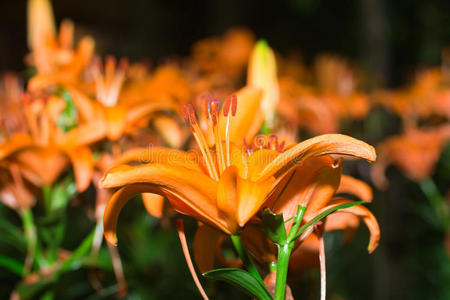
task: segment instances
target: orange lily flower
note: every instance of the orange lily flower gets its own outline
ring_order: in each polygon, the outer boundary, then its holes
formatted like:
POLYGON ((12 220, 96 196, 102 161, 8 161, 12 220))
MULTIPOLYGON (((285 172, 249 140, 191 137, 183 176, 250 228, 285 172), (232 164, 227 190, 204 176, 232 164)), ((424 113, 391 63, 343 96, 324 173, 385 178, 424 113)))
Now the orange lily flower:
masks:
POLYGON ((167 109, 176 110, 177 106, 163 101, 120 101, 120 93, 125 76, 127 65, 126 60, 121 60, 119 67, 117 69, 114 57, 107 57, 105 62, 104 73, 101 72, 100 62, 97 62, 92 69, 92 74, 95 81, 96 95, 97 101, 90 98, 73 86, 68 86, 67 88, 73 98, 75 104, 79 110, 80 115, 80 119, 88 123, 95 124, 97 134, 100 139, 107 138, 115 142, 126 133, 131 132, 145 124, 151 114, 167 109))
POLYGON ((92 57, 94 50, 94 40, 90 37, 85 37, 80 40, 76 49, 73 49, 74 30, 74 26, 72 22, 68 20, 63 21, 60 26, 59 35, 56 37, 52 8, 49 0, 28 0, 28 45, 31 51, 28 60, 29 64, 36 67, 37 73, 28 83, 28 88, 33 91, 49 86, 57 84, 63 84, 76 83, 79 79, 80 75, 92 57))
POLYGON ((88 187, 93 172, 93 160, 91 151, 87 145, 99 139, 93 124, 79 126, 66 132, 56 125, 59 117, 66 104, 64 100, 56 96, 50 96, 45 100, 41 98, 33 98, 28 95, 24 99, 24 110, 28 133, 14 133, 6 140, 0 144, 0 160, 6 159, 15 161, 19 164, 22 174, 34 184, 39 186, 51 184, 58 178, 70 161, 73 166, 78 190, 82 191, 88 187))
POLYGON ((375 184, 381 188, 387 187, 388 183, 384 173, 387 167, 391 164, 396 166, 402 170, 409 179, 417 182, 427 178, 432 174, 434 167, 438 160, 443 147, 450 137, 450 125, 446 125, 439 127, 425 130, 412 128, 407 130, 403 135, 394 136, 387 139, 380 144, 377 148, 380 154, 380 158, 370 171, 375 184))
POLYGON ((250 31, 240 28, 235 28, 228 30, 222 37, 212 37, 199 41, 194 44, 192 52, 193 62, 192 60, 193 68, 198 68, 200 73, 221 73, 227 77, 235 78, 241 75, 247 63, 254 44, 254 36, 250 31))
MULTIPOLYGON (((289 220, 296 215, 298 204, 307 207, 303 220, 306 223, 322 212, 329 208, 349 201, 337 196, 343 194, 353 194, 364 201, 370 202, 372 198, 372 191, 366 183, 346 175, 341 175, 340 161, 337 165, 330 156, 322 156, 309 159, 296 167, 291 175, 285 178, 279 189, 272 194, 266 205, 272 208, 275 213, 282 213, 284 220, 289 220)), ((380 230, 376 219, 368 209, 361 205, 352 207, 341 210, 330 215, 325 220, 325 231, 338 230, 345 230, 344 237, 346 242, 350 240, 359 224, 361 218, 368 226, 371 235, 368 249, 371 253, 377 248, 380 235, 380 230)), ((256 219, 247 225, 242 233, 243 242, 249 252, 263 265, 277 261, 277 249, 275 244, 267 238, 260 220, 256 219)), ((319 244, 318 237, 308 231, 297 240, 292 256, 291 263, 293 269, 297 270, 303 264, 318 262, 319 244), (312 260, 303 260, 304 257, 311 257, 315 255, 312 260)), ((212 261, 207 262, 199 257, 200 265, 204 268, 212 267, 212 261)), ((286 231, 289 232, 293 221, 285 222, 286 231)))
POLYGON ((6 163, 2 161, 0 164, 0 198, 2 203, 11 208, 19 212, 31 208, 33 205, 35 200, 26 183, 23 179, 19 167, 16 163, 6 163))
MULTIPOLYGON (((232 97, 225 102, 220 115, 218 102, 214 100, 209 101, 207 113, 211 130, 215 137, 215 152, 210 151, 191 106, 186 111, 186 118, 199 145, 202 159, 197 160, 189 153, 181 151, 183 159, 169 160, 172 150, 168 149, 152 157, 151 163, 134 167, 123 165, 112 169, 102 178, 101 185, 106 188, 125 186, 116 192, 107 205, 104 217, 104 235, 109 243, 116 244, 117 240, 115 231, 120 210, 131 197, 137 194, 147 192, 159 194, 167 197, 174 209, 183 214, 192 216, 203 222, 228 234, 236 234, 251 219, 282 180, 297 164, 314 157, 330 154, 347 155, 363 158, 371 161, 375 161, 375 153, 372 147, 363 142, 344 135, 326 135, 313 138, 296 145, 282 153, 269 149, 260 149, 252 153, 235 146, 230 139, 247 134, 244 129, 251 128, 250 119, 240 119, 238 115, 246 115, 248 110, 237 111, 236 97, 232 97)), ((260 92, 249 87, 238 92, 237 96, 243 104, 253 102, 251 98, 257 98, 260 102, 260 92)))

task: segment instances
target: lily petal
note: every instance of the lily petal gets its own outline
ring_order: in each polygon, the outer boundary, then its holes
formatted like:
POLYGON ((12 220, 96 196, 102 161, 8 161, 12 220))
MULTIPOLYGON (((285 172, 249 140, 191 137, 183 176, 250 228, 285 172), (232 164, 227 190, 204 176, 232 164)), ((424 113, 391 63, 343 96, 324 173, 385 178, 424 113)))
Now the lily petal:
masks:
POLYGON ((104 121, 95 121, 85 124, 81 125, 67 132, 58 142, 59 145, 65 148, 70 148, 78 146, 82 146, 90 144, 98 141, 102 139, 106 136, 107 127, 104 121))
POLYGON ((277 72, 275 56, 273 50, 269 47, 265 41, 261 40, 255 46, 251 55, 248 68, 247 85, 259 88, 263 90, 263 94, 261 103, 261 107, 264 113, 265 121, 269 124, 270 128, 272 126, 275 113, 275 108, 277 105, 279 98, 279 89, 277 79, 277 72))
POLYGON ((5 158, 11 154, 24 148, 30 147, 34 144, 33 140, 29 135, 21 134, 14 134, 5 142, 1 144, 0 145, 0 160, 5 158))
POLYGON ((225 215, 229 222, 235 222, 236 218, 236 214, 238 206, 237 192, 238 170, 236 166, 230 166, 223 172, 221 176, 218 184, 217 195, 217 206, 221 212, 225 215))
MULTIPOLYGON (((329 156, 311 158, 304 162, 294 169, 292 177, 286 176, 283 180, 287 183, 281 183, 279 188, 285 188, 279 193, 274 193, 274 198, 275 204, 273 208, 274 212, 278 213, 282 213, 285 220, 291 218, 296 214, 298 205, 302 205, 307 207, 306 214, 311 214, 324 207, 332 198, 339 184, 341 170, 340 165, 335 165, 333 159, 329 156)), ((288 231, 293 222, 286 222, 286 226, 288 231)))
POLYGON ((93 175, 94 169, 94 162, 93 155, 91 151, 88 147, 80 147, 78 148, 72 149, 69 151, 67 153, 72 163, 74 170, 75 180, 78 192, 82 192, 87 189, 91 181, 93 175))
POLYGON ((212 179, 202 173, 181 167, 177 167, 161 164, 146 164, 148 165, 134 166, 121 165, 110 170, 100 181, 100 185, 104 188, 118 187, 124 185, 129 185, 125 188, 132 188, 133 184, 146 184, 150 189, 142 191, 163 195, 167 197, 173 207, 179 212, 199 218, 206 223, 219 228, 225 232, 230 233, 236 229, 235 224, 228 224, 219 213, 216 205, 217 183, 212 179))
MULTIPOLYGON (((372 253, 377 247, 379 243, 380 235, 380 229, 377 221, 375 217, 365 206, 361 205, 357 205, 349 208, 341 209, 338 211, 352 214, 357 216, 363 220, 368 228, 370 232, 370 239, 369 243, 368 248, 369 253, 372 253)), ((331 201, 330 201, 328 205, 314 215, 308 216, 305 215, 305 220, 308 221, 312 219, 319 214, 324 211, 335 206, 347 203, 351 203, 352 201, 341 198, 337 198, 331 201)))
POLYGON ((273 177, 266 180, 266 181, 257 183, 246 179, 244 179, 238 176, 237 179, 237 195, 238 199, 237 220, 238 224, 242 227, 256 214, 263 204, 271 190, 275 180, 273 177))
POLYGON ((160 218, 162 216, 164 203, 164 197, 160 195, 151 193, 143 193, 142 196, 143 203, 145 208, 149 214, 156 218, 160 218))
POLYGON ((197 266, 201 273, 204 273, 213 269, 214 265, 214 260, 215 252, 216 248, 220 241, 220 239, 223 235, 223 233, 205 224, 199 223, 197 230, 195 234, 193 243, 194 253, 194 257, 197 266))
POLYGON ((318 156, 335 154, 336 155, 343 155, 352 156, 365 159, 371 162, 375 161, 376 155, 374 148, 366 143, 348 136, 339 134, 325 134, 304 141, 282 153, 271 162, 266 167, 254 180, 261 181, 273 176, 280 177, 300 163, 308 158, 318 156))
MULTIPOLYGON (((262 91, 257 88, 247 86, 243 88, 236 93, 237 99, 237 106, 236 115, 231 120, 229 130, 229 138, 231 142, 237 143, 241 143, 243 139, 251 141, 258 132, 263 122, 263 117, 260 105, 262 98, 262 91)), ((222 140, 225 140, 226 132, 226 126, 227 118, 221 113, 219 117, 219 127, 222 140)))
POLYGON ((187 152, 179 150, 168 148, 152 146, 147 147, 149 148, 135 148, 127 151, 121 154, 115 161, 115 165, 123 164, 138 163, 142 164, 147 163, 154 163, 167 164, 173 166, 185 167, 186 168, 197 171, 202 172, 202 169, 199 164, 199 160, 200 159, 199 153, 193 152, 187 152))
POLYGON ((340 193, 353 194, 359 198, 363 201, 368 202, 372 202, 373 195, 371 187, 365 182, 347 175, 341 175, 341 180, 338 188, 336 193, 340 193))

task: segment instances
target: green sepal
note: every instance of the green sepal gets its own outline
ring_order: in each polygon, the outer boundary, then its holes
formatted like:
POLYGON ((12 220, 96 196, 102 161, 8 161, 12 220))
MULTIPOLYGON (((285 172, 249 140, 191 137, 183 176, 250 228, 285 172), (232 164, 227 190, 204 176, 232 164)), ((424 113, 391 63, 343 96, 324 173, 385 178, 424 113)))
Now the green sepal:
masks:
POLYGON ((286 239, 287 239, 287 235, 284 224, 285 224, 282 214, 276 214, 268 208, 264 208, 262 215, 262 219, 265 231, 268 237, 275 243, 279 245, 285 243, 286 239))

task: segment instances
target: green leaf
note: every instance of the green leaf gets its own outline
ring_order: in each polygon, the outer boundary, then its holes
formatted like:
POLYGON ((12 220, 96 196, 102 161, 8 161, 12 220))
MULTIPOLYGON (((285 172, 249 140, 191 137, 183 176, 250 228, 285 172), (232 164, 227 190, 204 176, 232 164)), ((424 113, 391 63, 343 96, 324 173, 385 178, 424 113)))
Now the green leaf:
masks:
POLYGON ((95 228, 82 242, 78 247, 64 263, 58 271, 58 275, 68 271, 76 269, 83 265, 83 262, 89 258, 85 256, 90 252, 95 233, 95 228))
POLYGON ((22 276, 23 270, 23 265, 15 260, 11 258, 1 255, 0 256, 0 267, 3 267, 9 270, 19 276, 22 276))
POLYGON ((272 212, 269 208, 264 208, 262 215, 262 219, 264 226, 265 231, 267 235, 274 243, 279 244, 283 244, 287 238, 287 234, 284 225, 284 220, 282 214, 276 214, 272 212))
POLYGON ((26 242, 23 233, 13 224, 6 219, 7 218, 0 217, 0 232, 2 232, 2 241, 0 242, 7 242, 18 250, 22 252, 26 252, 26 242))
POLYGON ((297 235, 296 234, 295 239, 299 237, 302 233, 315 224, 332 213, 338 210, 347 208, 365 203, 364 201, 356 201, 354 202, 346 203, 339 205, 338 205, 327 210, 317 216, 299 228, 297 235))
POLYGON ((27 284, 24 282, 19 283, 19 284, 16 289, 19 295, 20 299, 36 299, 38 294, 43 294, 44 290, 51 286, 53 282, 53 280, 42 279, 32 284, 27 284))
POLYGON ((58 117, 57 124, 65 133, 76 127, 77 125, 78 112, 76 107, 71 96, 68 91, 61 86, 55 94, 64 99, 66 105, 62 113, 58 117))
POLYGON ((224 268, 212 270, 203 274, 205 278, 213 280, 219 280, 227 282, 239 288, 251 296, 255 297, 260 300, 272 300, 273 298, 267 290, 265 286, 256 279, 248 272, 237 268, 224 268))

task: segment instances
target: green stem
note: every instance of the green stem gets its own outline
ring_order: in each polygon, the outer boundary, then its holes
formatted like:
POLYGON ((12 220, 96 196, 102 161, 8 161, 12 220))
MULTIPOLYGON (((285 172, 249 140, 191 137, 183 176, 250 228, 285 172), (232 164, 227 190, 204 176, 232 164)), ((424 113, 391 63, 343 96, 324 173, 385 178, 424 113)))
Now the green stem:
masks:
POLYGON ((47 212, 51 210, 52 200, 52 188, 50 185, 46 185, 42 187, 43 191, 44 205, 47 212))
POLYGON ((285 243, 278 245, 278 261, 276 265, 276 273, 275 296, 274 300, 284 300, 285 298, 287 275, 288 271, 289 259, 296 240, 298 230, 302 222, 304 214, 306 210, 306 206, 299 205, 295 217, 294 222, 290 230, 285 243))
POLYGON ((295 240, 297 235, 297 233, 303 219, 304 214, 306 210, 306 207, 301 205, 299 205, 298 208, 297 213, 295 217, 294 222, 289 232, 287 240, 288 243, 295 240))
POLYGON ((231 239, 234 246, 239 256, 248 270, 250 274, 251 274, 258 280, 262 283, 263 283, 263 281, 254 263, 250 257, 248 255, 243 245, 241 238, 241 236, 236 234, 237 235, 231 235, 231 239))
POLYGON ((434 182, 431 178, 427 178, 429 179, 422 180, 419 184, 422 191, 425 195, 429 202, 433 208, 438 218, 439 222, 445 231, 449 230, 450 219, 449 212, 449 208, 439 190, 434 182))
POLYGON ((23 224, 26 239, 27 243, 27 255, 24 266, 23 270, 25 275, 31 271, 34 259, 36 249, 37 237, 36 232, 36 228, 34 222, 33 215, 30 209, 26 209, 21 212, 21 216, 23 224))
POLYGON ((276 272, 277 268, 277 262, 273 261, 274 262, 270 262, 268 266, 269 267, 269 271, 272 272, 276 272))
POLYGON ((288 269, 289 260, 290 256, 294 243, 294 242, 278 246, 278 258, 276 278, 275 291, 275 295, 274 300, 284 300, 285 298, 286 285, 288 269))

